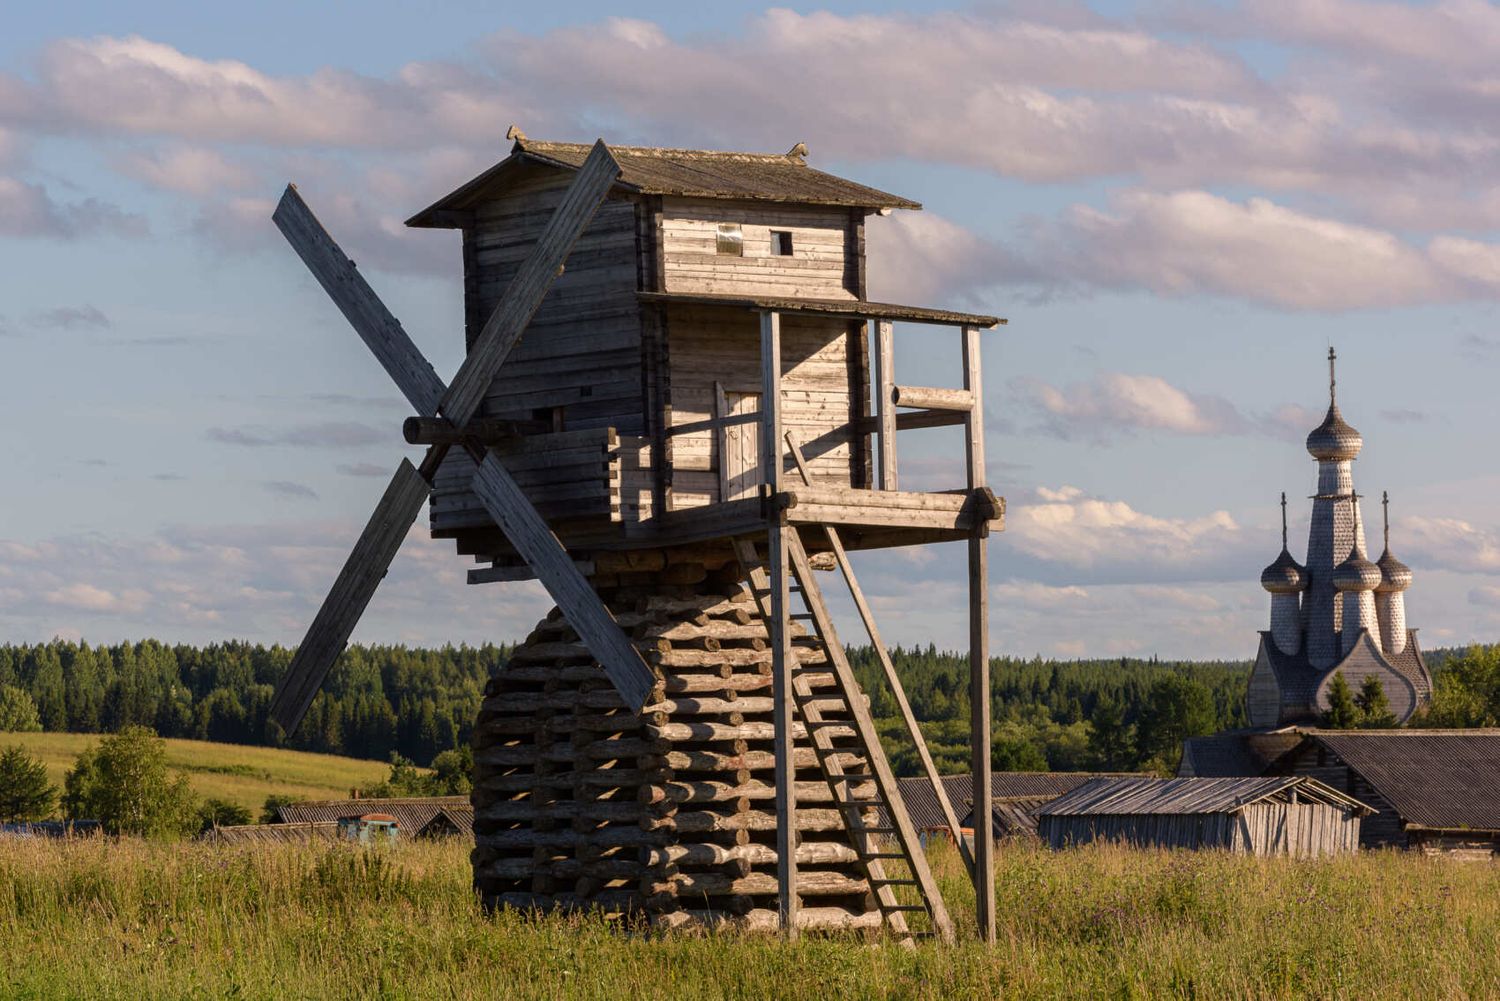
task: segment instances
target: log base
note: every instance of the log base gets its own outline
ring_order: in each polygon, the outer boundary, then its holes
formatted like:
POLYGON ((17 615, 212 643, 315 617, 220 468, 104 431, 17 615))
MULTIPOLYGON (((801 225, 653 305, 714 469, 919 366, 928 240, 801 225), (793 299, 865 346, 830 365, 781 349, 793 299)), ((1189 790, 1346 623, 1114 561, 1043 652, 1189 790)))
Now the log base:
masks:
MULTIPOLYGON (((589 908, 644 918, 662 929, 775 931, 778 903, 771 680, 767 630, 736 563, 709 559, 692 574, 665 558, 654 568, 597 574, 593 584, 657 675, 651 701, 640 714, 626 711, 600 667, 555 608, 488 684, 474 734, 475 886, 487 906, 542 910, 589 908)), ((795 728, 798 795, 800 928, 868 934, 881 926, 881 915, 813 750, 800 725, 795 728)), ((829 689, 825 718, 840 719, 842 703, 830 674, 815 674, 822 653, 806 638, 794 641, 811 684, 829 689)), ((839 741, 841 762, 850 775, 868 774, 868 764, 850 729, 839 741)), ((874 797, 872 784, 855 780, 842 788, 841 796, 874 797)))

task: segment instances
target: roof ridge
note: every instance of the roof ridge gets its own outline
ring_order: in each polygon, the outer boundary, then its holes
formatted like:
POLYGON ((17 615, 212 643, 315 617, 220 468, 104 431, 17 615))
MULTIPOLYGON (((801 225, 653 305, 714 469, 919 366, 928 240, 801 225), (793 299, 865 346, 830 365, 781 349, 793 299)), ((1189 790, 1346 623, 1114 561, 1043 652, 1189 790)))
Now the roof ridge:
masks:
MULTIPOLYGON (((611 152, 639 156, 653 156, 663 158, 737 159, 747 161, 786 163, 799 166, 807 166, 801 158, 788 154, 769 153, 746 151, 726 151, 690 148, 637 146, 620 145, 605 143, 611 152)), ((539 140, 529 138, 515 142, 522 151, 545 153, 547 149, 565 149, 571 151, 586 151, 591 148, 591 144, 562 141, 539 140)))

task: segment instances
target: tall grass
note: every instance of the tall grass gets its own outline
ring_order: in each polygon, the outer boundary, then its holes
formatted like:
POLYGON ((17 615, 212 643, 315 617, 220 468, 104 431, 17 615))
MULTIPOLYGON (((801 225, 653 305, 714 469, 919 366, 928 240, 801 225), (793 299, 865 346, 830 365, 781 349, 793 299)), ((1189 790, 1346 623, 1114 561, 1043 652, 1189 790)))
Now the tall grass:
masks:
MULTIPOLYGON (((1500 868, 1384 853, 1317 862, 1095 848, 1053 854, 1040 849, 1006 849, 999 858, 999 946, 870 946, 859 940, 806 938, 794 944, 731 935, 664 938, 629 932, 596 917, 544 918, 482 914, 470 892, 466 845, 412 843, 370 852, 337 846, 226 846, 83 840, 70 842, 0 841, 0 997, 148 996, 163 997, 637 998, 1122 998, 1500 998, 1500 868)), ((939 849, 933 858, 951 905, 972 930, 971 896, 954 853, 939 849)))

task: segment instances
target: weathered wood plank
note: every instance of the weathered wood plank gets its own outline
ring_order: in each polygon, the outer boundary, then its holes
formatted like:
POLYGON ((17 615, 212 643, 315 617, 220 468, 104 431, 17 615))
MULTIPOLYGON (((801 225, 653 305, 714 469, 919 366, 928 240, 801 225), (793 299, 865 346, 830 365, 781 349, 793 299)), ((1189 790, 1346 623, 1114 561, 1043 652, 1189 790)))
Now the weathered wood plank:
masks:
POLYGON ((972 393, 966 389, 906 386, 897 385, 892 387, 891 394, 892 402, 899 406, 924 409, 969 412, 974 408, 975 399, 972 393))
POLYGON ((473 491, 519 553, 534 570, 564 614, 594 654, 629 707, 637 711, 645 703, 655 683, 655 675, 632 646, 609 611, 574 564, 566 550, 495 455, 487 454, 477 469, 472 484, 473 491))
POLYGON ((572 248, 619 176, 620 168, 601 140, 576 174, 564 198, 498 305, 486 322, 459 371, 438 405, 442 415, 460 426, 467 423, 477 409, 494 376, 542 302, 572 248))
POLYGON ((898 427, 894 399, 894 366, 893 323, 888 320, 874 321, 876 336, 876 371, 879 430, 880 488, 885 491, 898 490, 896 432, 898 427))
POLYGON ((275 694, 270 713, 286 733, 292 733, 304 717, 326 675, 346 645, 349 637, 427 498, 430 484, 408 460, 403 459, 309 628, 275 694))
POLYGON ((271 219, 415 409, 424 416, 435 413, 444 391, 442 380, 419 351, 397 319, 386 308, 357 270, 354 262, 345 255, 308 208, 293 185, 288 185, 271 219))

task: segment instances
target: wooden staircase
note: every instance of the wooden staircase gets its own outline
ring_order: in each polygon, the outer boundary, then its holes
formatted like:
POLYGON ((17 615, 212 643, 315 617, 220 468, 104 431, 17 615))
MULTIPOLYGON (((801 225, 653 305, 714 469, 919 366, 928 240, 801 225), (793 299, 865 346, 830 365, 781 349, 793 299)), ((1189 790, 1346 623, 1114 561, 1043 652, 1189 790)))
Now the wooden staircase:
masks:
MULTIPOLYGON (((807 633, 792 639, 787 628, 791 700, 814 748, 820 770, 843 817, 850 842, 859 857, 879 909, 891 930, 904 939, 914 935, 905 915, 910 912, 926 913, 928 933, 951 943, 955 931, 881 745, 874 721, 837 634, 797 529, 784 525, 779 531, 788 565, 788 594, 795 595, 804 610, 788 614, 787 621, 804 623, 807 633), (913 887, 920 903, 903 902, 899 887, 913 887), (904 862, 906 875, 887 874, 886 862, 904 862), (818 653, 810 666, 802 666, 800 651, 818 653), (868 790, 873 779, 874 795, 856 795, 868 790)), ((767 622, 773 623, 780 603, 774 599, 772 572, 748 539, 736 543, 753 594, 767 622)))

